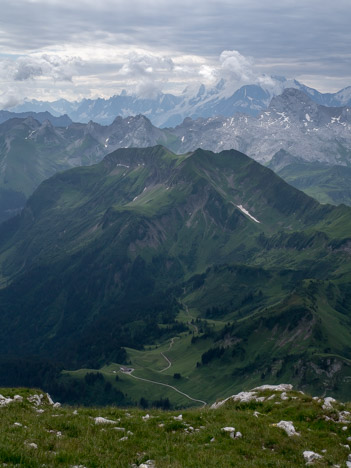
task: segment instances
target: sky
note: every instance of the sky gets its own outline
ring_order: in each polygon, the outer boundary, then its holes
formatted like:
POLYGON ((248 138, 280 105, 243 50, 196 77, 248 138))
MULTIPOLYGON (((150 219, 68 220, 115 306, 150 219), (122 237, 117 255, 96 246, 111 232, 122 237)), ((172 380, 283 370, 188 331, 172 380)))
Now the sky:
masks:
POLYGON ((224 0, 50 0, 0 0, 0 108, 10 108, 26 99, 36 99, 50 101, 58 99, 79 100, 83 98, 109 97, 122 91, 148 97, 160 91, 179 94, 187 87, 202 83, 210 87, 223 77, 237 87, 250 83, 269 84, 269 75, 280 75, 293 78, 322 92, 335 92, 351 84, 351 0, 345 0, 224 0))

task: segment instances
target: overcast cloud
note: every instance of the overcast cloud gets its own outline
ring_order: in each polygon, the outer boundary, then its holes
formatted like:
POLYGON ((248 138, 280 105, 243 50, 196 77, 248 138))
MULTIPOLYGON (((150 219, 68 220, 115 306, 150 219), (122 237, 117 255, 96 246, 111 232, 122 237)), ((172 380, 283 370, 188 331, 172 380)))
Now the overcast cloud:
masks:
POLYGON ((336 0, 329 2, 318 0, 236 0, 200 1, 170 0, 93 0, 18 0, 11 2, 0 0, 1 11, 0 24, 0 106, 9 105, 26 97, 49 100, 63 97, 76 100, 85 97, 110 96, 124 90, 150 96, 160 90, 180 93, 187 85, 202 82, 209 85, 223 76, 238 86, 247 82, 267 82, 267 75, 276 74, 294 78, 321 91, 336 91, 351 84, 351 34, 350 30, 351 4, 350 0, 336 0))

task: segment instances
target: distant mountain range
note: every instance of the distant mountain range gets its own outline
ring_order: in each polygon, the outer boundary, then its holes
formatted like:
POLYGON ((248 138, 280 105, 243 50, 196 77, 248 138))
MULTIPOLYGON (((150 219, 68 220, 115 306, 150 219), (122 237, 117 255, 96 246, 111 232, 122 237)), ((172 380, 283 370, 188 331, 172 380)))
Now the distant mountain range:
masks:
POLYGON ((211 381, 211 399, 220 391, 228 395, 234 386, 247 387, 250 383, 288 381, 303 388, 349 398, 351 346, 350 243, 351 207, 322 205, 285 182, 272 171, 236 150, 214 153, 200 149, 179 156, 160 146, 140 149, 120 149, 108 155, 99 164, 68 170, 44 181, 29 199, 21 214, 0 225, 0 355, 29 359, 34 356, 65 364, 65 368, 99 367, 111 362, 126 363, 135 349, 167 342, 171 337, 179 336, 183 344, 182 361, 177 371, 185 374, 193 393, 201 395, 201 388, 211 381), (187 313, 199 320, 194 328, 187 313))
MULTIPOLYGON (((139 116, 126 119, 119 117, 109 126, 105 127, 92 122, 88 124, 71 124, 66 127, 55 127, 49 120, 45 120, 42 124, 32 117, 11 119, 0 124, 0 221, 12 216, 23 207, 26 199, 41 182, 57 172, 73 167, 97 163, 107 154, 117 148, 124 147, 147 147, 162 142, 166 143, 168 132, 155 127, 144 117, 139 116)), ((170 134, 169 139, 175 138, 170 134)))
POLYGON ((246 85, 236 90, 231 82, 222 79, 213 87, 207 88, 203 85, 187 87, 181 95, 176 95, 159 93, 156 97, 147 99, 125 93, 125 91, 108 99, 84 99, 80 101, 72 102, 62 99, 52 102, 47 102, 34 100, 28 101, 11 109, 15 112, 26 112, 31 111, 40 112, 47 111, 56 116, 67 114, 73 121, 86 123, 91 120, 104 125, 110 125, 117 116, 126 117, 141 114, 145 115, 157 127, 172 127, 178 125, 187 117, 194 119, 218 116, 230 117, 239 112, 254 116, 267 108, 272 98, 282 93, 284 89, 291 87, 302 91, 316 103, 322 105, 330 107, 351 106, 351 86, 343 89, 336 93, 321 93, 300 83, 296 80, 287 79, 283 77, 271 77, 271 86, 246 85))
POLYGON ((31 117, 41 123, 45 122, 46 120, 50 121, 53 126, 60 127, 68 126, 72 124, 72 120, 66 115, 56 116, 52 115, 49 111, 41 112, 36 112, 32 111, 24 112, 11 112, 2 110, 4 111, 0 111, 0 124, 8 120, 15 118, 24 118, 31 117))
POLYGON ((256 117, 237 114, 228 118, 220 117, 200 118, 196 120, 187 119, 180 125, 170 130, 177 138, 177 142, 173 143, 172 149, 178 152, 184 152, 200 147, 216 151, 233 148, 246 153, 254 159, 267 164, 280 149, 284 149, 294 156, 299 157, 307 161, 318 161, 332 164, 351 165, 351 107, 328 107, 317 104, 313 101, 303 92, 289 87, 281 95, 274 97, 266 110, 260 113, 256 117))
POLYGON ((42 181, 55 173, 72 167, 97 163, 107 154, 119 148, 134 147, 146 147, 161 144, 177 153, 186 153, 200 147, 217 152, 226 149, 236 149, 263 163, 268 164, 289 182, 306 191, 323 202, 342 203, 350 204, 350 171, 339 171, 340 176, 326 182, 326 175, 330 173, 330 165, 351 166, 351 111, 349 107, 326 107, 315 103, 304 92, 291 88, 285 90, 282 95, 273 98, 268 108, 255 117, 237 114, 229 118, 222 117, 200 118, 193 120, 189 118, 174 128, 161 129, 154 126, 146 117, 141 115, 125 118, 117 117, 111 125, 105 126, 92 122, 86 124, 74 123, 61 127, 55 127, 48 119, 41 123, 31 117, 10 119, 0 125, 0 220, 8 218, 24 205, 25 200, 42 181), (318 176, 311 166, 297 163, 319 163, 318 176), (320 178, 321 164, 325 165, 324 180, 320 178), (290 164, 290 173, 281 169, 290 164))

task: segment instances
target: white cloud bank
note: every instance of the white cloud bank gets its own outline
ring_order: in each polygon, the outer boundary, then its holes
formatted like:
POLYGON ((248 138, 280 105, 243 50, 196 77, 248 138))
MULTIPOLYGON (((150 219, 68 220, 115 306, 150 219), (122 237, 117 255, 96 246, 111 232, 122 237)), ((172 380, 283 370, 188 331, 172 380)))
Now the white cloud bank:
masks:
POLYGON ((0 97, 0 108, 11 108, 25 99, 54 100, 61 98, 72 100, 79 100, 83 98, 109 97, 125 90, 129 94, 134 94, 144 98, 153 98, 160 92, 180 93, 190 85, 198 86, 201 82, 209 87, 224 78, 226 84, 226 92, 231 93, 245 84, 258 84, 267 89, 282 86, 279 82, 262 72, 262 67, 256 63, 253 57, 243 55, 237 50, 224 50, 215 58, 205 58, 199 55, 165 54, 139 48, 105 46, 96 42, 91 49, 89 45, 73 47, 67 45, 61 49, 54 47, 49 47, 40 53, 36 52, 19 56, 0 58, 0 89, 5 90, 0 97))
POLYGON ((72 78, 79 73, 79 69, 82 64, 82 60, 78 57, 73 56, 73 57, 57 55, 41 54, 32 54, 34 55, 20 56, 15 59, 7 59, 0 61, 0 79, 4 79, 16 81, 21 81, 34 80, 40 78, 47 78, 59 81, 72 81, 72 78))
POLYGON ((17 0, 2 3, 0 22, 0 90, 11 90, 18 96, 49 100, 60 98, 77 99, 84 97, 111 96, 124 88, 146 95, 152 95, 161 90, 180 93, 185 87, 199 82, 212 83, 222 77, 236 84, 252 82, 269 84, 269 75, 276 74, 295 78, 322 91, 335 91, 351 84, 350 52, 351 32, 349 24, 351 5, 350 0, 334 0, 333 4, 316 0, 232 0, 204 1, 200 0, 101 0, 17 0))
POLYGON ((236 50, 226 50, 221 53, 219 59, 221 67, 220 71, 223 76, 228 78, 228 79, 240 82, 250 82, 254 81, 256 77, 254 71, 254 60, 250 57, 245 57, 236 50))
POLYGON ((3 95, 0 104, 3 108, 7 102, 7 107, 22 97, 53 100, 59 98, 76 99, 99 96, 108 97, 125 89, 128 93, 147 98, 151 98, 161 91, 181 93, 188 84, 212 84, 223 77, 237 87, 245 83, 257 80, 258 75, 254 70, 253 59, 244 57, 237 51, 224 51, 214 63, 199 56, 178 54, 172 57, 168 54, 155 53, 144 49, 139 49, 131 51, 126 48, 117 48, 95 45, 89 56, 86 48, 71 49, 67 46, 61 51, 50 49, 44 53, 31 53, 12 58, 0 59, 0 87, 9 91, 3 95))

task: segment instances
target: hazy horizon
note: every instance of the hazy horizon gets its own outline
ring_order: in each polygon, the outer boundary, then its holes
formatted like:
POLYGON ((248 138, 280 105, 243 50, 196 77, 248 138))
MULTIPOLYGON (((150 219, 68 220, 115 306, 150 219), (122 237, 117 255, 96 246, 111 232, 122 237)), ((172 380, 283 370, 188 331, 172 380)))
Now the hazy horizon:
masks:
POLYGON ((201 83, 210 86, 223 77, 232 83, 233 88, 238 88, 244 84, 267 82, 267 76, 280 75, 297 80, 322 92, 335 92, 351 84, 349 17, 351 13, 351 4, 345 0, 337 0, 329 5, 313 0, 309 2, 269 0, 263 4, 257 0, 213 1, 202 2, 195 0, 190 6, 184 1, 145 0, 119 1, 105 0, 97 4, 91 0, 78 0, 72 3, 65 0, 20 0, 15 3, 3 3, 0 25, 0 108, 10 108, 22 102, 25 98, 52 101, 62 98, 72 101, 84 98, 109 97, 124 90, 143 96, 151 96, 158 92, 180 94, 186 86, 201 83))

